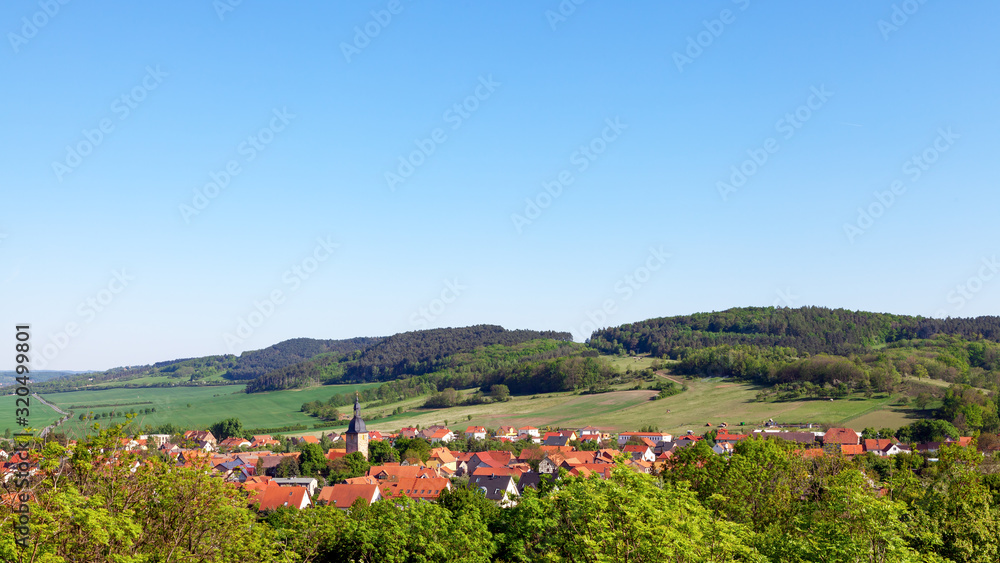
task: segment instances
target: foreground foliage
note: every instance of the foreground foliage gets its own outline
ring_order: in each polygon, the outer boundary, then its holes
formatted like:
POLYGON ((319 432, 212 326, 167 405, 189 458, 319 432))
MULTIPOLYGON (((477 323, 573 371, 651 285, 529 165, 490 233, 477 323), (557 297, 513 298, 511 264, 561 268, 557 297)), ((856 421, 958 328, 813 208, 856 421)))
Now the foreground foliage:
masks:
MULTIPOLYGON (((206 467, 178 467, 155 457, 143 459, 120 449, 120 428, 103 431, 70 454, 56 443, 47 444, 40 461, 44 477, 35 484, 31 533, 27 550, 16 547, 11 533, 0 538, 0 557, 4 561, 57 563, 280 562, 617 562, 941 562, 982 563, 1000 561, 1000 459, 982 457, 974 448, 943 447, 936 462, 909 453, 883 459, 868 455, 849 460, 839 455, 805 456, 784 441, 757 439, 741 441, 730 458, 714 455, 705 442, 679 450, 660 477, 637 474, 620 462, 609 479, 568 477, 527 490, 514 507, 501 509, 475 489, 458 487, 433 504, 399 499, 343 510, 325 506, 299 511, 285 508, 260 516, 248 504, 245 494, 210 474, 206 467)), ((0 506, 0 523, 12 530, 11 506, 0 506)))

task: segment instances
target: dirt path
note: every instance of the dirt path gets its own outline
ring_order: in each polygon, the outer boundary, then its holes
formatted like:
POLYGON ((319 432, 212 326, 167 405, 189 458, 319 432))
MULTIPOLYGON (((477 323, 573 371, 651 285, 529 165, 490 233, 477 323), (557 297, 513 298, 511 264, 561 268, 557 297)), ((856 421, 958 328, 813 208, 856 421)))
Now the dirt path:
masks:
POLYGON ((38 401, 51 408, 59 414, 64 415, 53 425, 48 426, 43 429, 39 435, 39 437, 45 437, 50 432, 69 419, 70 414, 62 410, 58 407, 42 399, 36 392, 31 395, 38 401))
POLYGON ((667 375, 661 370, 662 371, 653 372, 658 376, 683 386, 684 384, 683 382, 673 377, 667 375))

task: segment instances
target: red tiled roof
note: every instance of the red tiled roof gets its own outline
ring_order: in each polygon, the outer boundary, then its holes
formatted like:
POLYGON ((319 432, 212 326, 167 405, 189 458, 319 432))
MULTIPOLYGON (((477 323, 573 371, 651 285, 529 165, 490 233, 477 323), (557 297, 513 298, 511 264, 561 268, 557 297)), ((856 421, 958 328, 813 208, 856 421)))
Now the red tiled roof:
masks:
POLYGON ((479 466, 472 473, 473 476, 480 475, 511 476, 520 477, 525 471, 521 468, 499 467, 491 467, 479 466))
POLYGON ((323 502, 333 505, 338 508, 349 508, 359 498, 364 499, 368 505, 379 491, 377 484, 337 484, 332 486, 323 487, 316 499, 316 503, 323 502))
POLYGON ((887 449, 893 444, 893 440, 887 438, 885 439, 865 439, 863 442, 863 447, 864 451, 882 451, 887 449))
POLYGON ((864 447, 859 444, 841 444, 841 450, 844 455, 849 456, 860 455, 864 453, 864 447))
POLYGON ((831 428, 825 433, 823 440, 824 444, 843 444, 856 445, 860 443, 859 435, 853 430, 849 428, 831 428))
POLYGON ((402 478, 397 481, 389 482, 384 482, 380 484, 380 489, 384 497, 391 497, 406 496, 415 499, 437 499, 441 493, 450 487, 450 481, 446 478, 402 478))
POLYGON ((306 487, 283 487, 272 485, 265 489, 258 497, 260 511, 274 510, 282 506, 290 506, 298 509, 308 497, 308 492, 306 487))

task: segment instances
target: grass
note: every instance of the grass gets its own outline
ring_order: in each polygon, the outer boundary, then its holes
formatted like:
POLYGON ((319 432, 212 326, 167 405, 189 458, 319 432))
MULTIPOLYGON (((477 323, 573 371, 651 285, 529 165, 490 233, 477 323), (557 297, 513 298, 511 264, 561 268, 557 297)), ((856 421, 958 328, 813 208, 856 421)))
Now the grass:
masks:
MULTIPOLYGON (((66 410, 72 405, 107 404, 152 401, 152 405, 138 405, 121 408, 139 410, 154 406, 158 412, 138 416, 135 421, 137 427, 170 423, 189 428, 204 428, 216 422, 231 417, 238 417, 246 428, 263 428, 302 424, 310 427, 321 421, 300 411, 302 403, 319 399, 325 400, 335 394, 349 392, 378 384, 317 386, 304 389, 252 394, 243 393, 243 385, 235 386, 116 389, 44 394, 46 400, 66 410)), ((80 422, 77 417, 82 411, 78 409, 61 429, 72 437, 82 436, 95 421, 80 422)), ((90 409, 98 413, 114 410, 110 407, 90 409)), ((125 418, 114 418, 110 422, 123 422, 125 418)), ((108 424, 110 419, 101 419, 102 426, 108 424)), ((56 419, 55 412, 45 407, 56 419)))
MULTIPOLYGON (((33 397, 29 397, 29 424, 37 431, 55 422, 61 416, 49 407, 37 401, 33 397)), ((13 433, 21 431, 22 427, 16 424, 15 420, 17 408, 23 408, 23 403, 17 406, 16 401, 17 397, 13 395, 2 395, 0 399, 0 434, 9 429, 13 433)))
MULTIPOLYGON (((772 418, 779 423, 805 423, 849 426, 859 430, 865 427, 897 427, 916 419, 916 412, 904 407, 893 406, 888 396, 866 399, 860 396, 832 401, 804 400, 781 402, 756 402, 755 397, 759 389, 750 384, 719 378, 684 380, 689 391, 660 400, 650 400, 657 392, 650 390, 630 390, 634 383, 618 385, 613 392, 591 395, 580 395, 566 392, 529 396, 517 396, 505 403, 455 407, 448 409, 421 409, 426 397, 419 397, 377 408, 362 407, 371 429, 385 431, 415 425, 423 427, 447 422, 454 430, 462 430, 469 425, 481 425, 493 428, 502 425, 576 428, 593 425, 612 431, 635 430, 644 425, 658 426, 663 431, 678 434, 691 430, 699 434, 720 423, 757 425, 772 418), (403 414, 372 420, 374 413, 387 415, 400 406, 407 410, 403 414)), ((378 384, 323 386, 248 395, 242 392, 244 386, 184 387, 103 390, 45 394, 47 400, 67 410, 69 406, 152 401, 151 405, 132 405, 136 411, 154 405, 158 412, 136 418, 138 427, 169 422, 183 427, 202 428, 229 417, 239 417, 245 428, 262 428, 301 424, 311 427, 320 421, 299 411, 302 403, 378 384)), ((78 421, 79 409, 62 430, 73 436, 79 436, 88 431, 93 422, 78 421)), ((32 421, 38 429, 57 418, 52 409, 32 408, 32 421)), ((647 358, 627 358, 608 358, 622 365, 641 370, 653 362, 647 358)), ((13 397, 8 397, 7 412, 13 413, 13 397)), ((293 433, 318 435, 325 430, 293 433)), ((91 409, 98 412, 110 411, 111 407, 91 409)))
MULTIPOLYGON (((896 427, 912 422, 910 409, 892 406, 890 397, 865 398, 860 396, 832 401, 806 400, 779 402, 757 402, 755 398, 758 388, 752 385, 719 378, 687 380, 688 391, 665 399, 650 401, 657 392, 646 390, 623 390, 593 395, 576 395, 568 392, 531 396, 518 396, 504 403, 431 410, 415 410, 390 419, 369 422, 368 428, 384 431, 414 425, 426 426, 448 422, 454 430, 464 429, 467 425, 481 425, 492 428, 502 425, 578 428, 591 424, 610 431, 635 430, 644 425, 658 426, 662 431, 678 434, 691 430, 699 434, 709 429, 707 422, 715 426, 726 421, 731 427, 741 422, 756 426, 772 418, 779 423, 802 423, 842 425, 860 430, 867 426, 896 427)), ((417 407, 423 399, 410 401, 408 406, 417 407)))

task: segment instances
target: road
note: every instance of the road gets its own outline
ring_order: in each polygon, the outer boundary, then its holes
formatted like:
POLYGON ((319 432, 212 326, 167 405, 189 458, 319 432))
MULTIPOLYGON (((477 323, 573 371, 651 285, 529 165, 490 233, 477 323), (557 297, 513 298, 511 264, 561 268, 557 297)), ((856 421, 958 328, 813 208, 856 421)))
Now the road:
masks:
POLYGON ((48 426, 43 429, 39 435, 40 438, 44 438, 48 433, 69 419, 71 415, 58 407, 44 400, 36 393, 32 393, 32 396, 38 401, 51 408, 59 414, 64 415, 53 425, 48 426))

